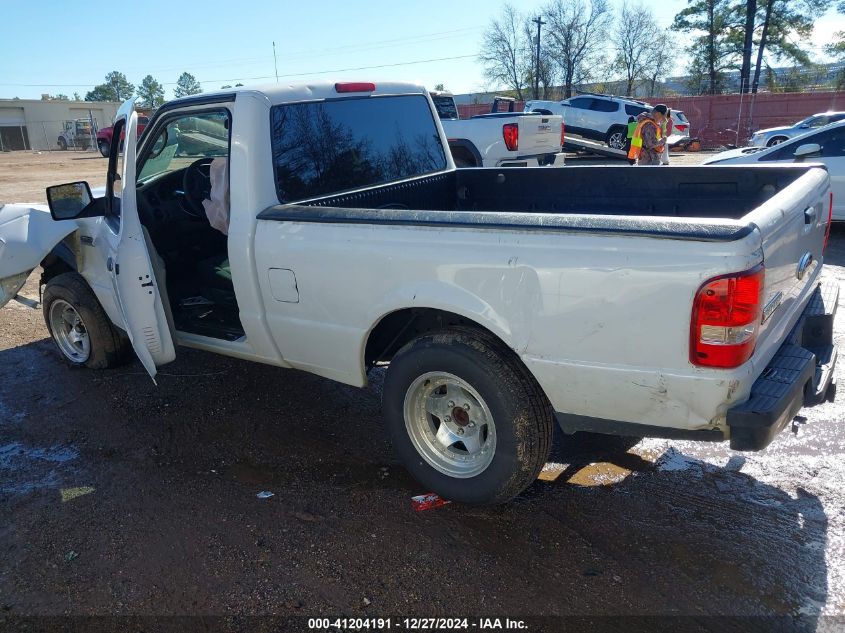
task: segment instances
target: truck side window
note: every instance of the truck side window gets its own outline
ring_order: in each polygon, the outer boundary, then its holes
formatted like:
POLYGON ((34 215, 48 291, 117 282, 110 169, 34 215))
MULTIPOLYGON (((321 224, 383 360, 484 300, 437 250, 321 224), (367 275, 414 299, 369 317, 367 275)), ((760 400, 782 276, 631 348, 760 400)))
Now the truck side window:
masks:
POLYGON ((272 151, 277 192, 280 202, 286 203, 417 176, 444 170, 447 164, 445 153, 427 98, 421 95, 355 97, 274 106, 271 110, 272 151))
POLYGON ((827 158, 841 157, 845 156, 845 130, 838 128, 822 135, 821 133, 819 137, 824 136, 827 138, 818 141, 822 146, 821 156, 827 158))
POLYGON ((822 131, 810 135, 806 137, 784 143, 778 146, 779 149, 759 158, 760 161, 782 161, 793 160, 795 150, 805 144, 819 144, 822 148, 821 157, 842 156, 843 141, 845 141, 845 130, 839 129, 822 131))
POLYGON ((108 162, 106 192, 106 205, 105 220, 116 234, 120 229, 121 221, 121 208, 123 161, 124 157, 122 146, 126 125, 126 119, 121 119, 114 124, 113 135, 108 162))
POLYGON ((199 159, 227 158, 229 153, 229 116, 227 110, 214 112, 192 113, 169 120, 164 127, 155 129, 156 137, 138 172, 138 181, 143 182, 152 178, 186 168, 199 159))

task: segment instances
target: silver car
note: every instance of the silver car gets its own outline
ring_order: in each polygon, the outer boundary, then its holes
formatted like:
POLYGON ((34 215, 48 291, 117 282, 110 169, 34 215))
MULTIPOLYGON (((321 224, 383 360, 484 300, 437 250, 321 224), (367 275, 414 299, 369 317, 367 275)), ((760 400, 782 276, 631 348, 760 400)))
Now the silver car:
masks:
POLYGON ((761 147, 770 147, 778 144, 796 136, 817 128, 845 119, 845 112, 827 112, 812 115, 791 126, 785 126, 769 128, 757 131, 753 135, 749 141, 748 146, 761 147))

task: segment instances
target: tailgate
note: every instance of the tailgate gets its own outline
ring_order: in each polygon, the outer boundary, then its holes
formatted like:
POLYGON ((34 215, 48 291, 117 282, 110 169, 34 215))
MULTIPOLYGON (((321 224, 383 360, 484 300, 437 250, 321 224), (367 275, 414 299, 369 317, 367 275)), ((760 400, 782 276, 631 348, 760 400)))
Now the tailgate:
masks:
POLYGON ((530 156, 561 152, 561 135, 562 117, 558 115, 530 115, 518 117, 519 133, 519 145, 518 152, 520 156, 530 156))
POLYGON ((763 320, 757 342, 757 349, 763 352, 777 348, 798 317, 818 278, 823 260, 823 249, 827 230, 831 196, 829 176, 823 168, 810 170, 750 214, 749 218, 758 228, 761 234, 765 277, 763 308, 763 320))

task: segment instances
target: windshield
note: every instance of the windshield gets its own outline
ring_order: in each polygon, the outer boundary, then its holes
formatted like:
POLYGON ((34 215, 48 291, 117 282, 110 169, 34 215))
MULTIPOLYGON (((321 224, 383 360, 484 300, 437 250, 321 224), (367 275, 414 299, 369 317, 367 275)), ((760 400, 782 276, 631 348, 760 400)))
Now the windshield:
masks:
POLYGON ((158 131, 150 153, 139 174, 138 181, 143 182, 161 174, 188 167, 198 159, 224 157, 228 156, 229 135, 227 114, 223 112, 213 112, 180 117, 171 121, 162 129, 158 131))

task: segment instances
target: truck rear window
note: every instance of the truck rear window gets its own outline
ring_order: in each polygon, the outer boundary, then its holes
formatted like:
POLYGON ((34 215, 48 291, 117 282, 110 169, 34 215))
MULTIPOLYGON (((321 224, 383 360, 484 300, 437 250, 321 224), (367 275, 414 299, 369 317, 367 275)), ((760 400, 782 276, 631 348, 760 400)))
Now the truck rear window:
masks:
POLYGON ((280 202, 287 203, 431 173, 445 169, 447 162, 436 124, 425 95, 403 95, 351 98, 274 106, 271 110, 272 150, 277 191, 280 202))
POLYGON ((438 115, 442 119, 458 119, 459 115, 453 97, 439 96, 432 95, 432 99, 435 105, 438 115))

